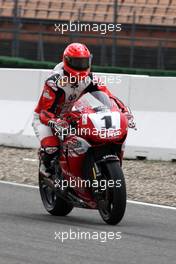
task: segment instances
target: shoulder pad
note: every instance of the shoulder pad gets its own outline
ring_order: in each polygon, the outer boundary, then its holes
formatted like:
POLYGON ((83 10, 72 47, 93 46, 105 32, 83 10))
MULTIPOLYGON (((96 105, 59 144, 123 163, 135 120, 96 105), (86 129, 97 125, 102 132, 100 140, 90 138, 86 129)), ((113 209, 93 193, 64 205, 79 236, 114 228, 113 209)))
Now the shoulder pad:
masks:
POLYGON ((62 75, 63 73, 63 62, 62 62, 58 64, 54 67, 53 71, 53 75, 55 73, 58 73, 62 75))
POLYGON ((58 85, 57 84, 61 77, 61 75, 57 73, 52 75, 46 80, 46 84, 54 90, 57 91, 58 89, 58 85))

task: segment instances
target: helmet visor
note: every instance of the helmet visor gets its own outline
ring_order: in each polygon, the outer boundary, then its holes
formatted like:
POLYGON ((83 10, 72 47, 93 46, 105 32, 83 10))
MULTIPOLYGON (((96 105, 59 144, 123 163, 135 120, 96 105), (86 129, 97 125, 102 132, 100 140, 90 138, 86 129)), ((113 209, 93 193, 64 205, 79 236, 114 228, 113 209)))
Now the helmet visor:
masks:
POLYGON ((92 58, 91 56, 86 58, 85 57, 83 58, 73 57, 65 56, 65 58, 67 65, 73 69, 78 70, 86 70, 91 67, 91 58, 92 58))

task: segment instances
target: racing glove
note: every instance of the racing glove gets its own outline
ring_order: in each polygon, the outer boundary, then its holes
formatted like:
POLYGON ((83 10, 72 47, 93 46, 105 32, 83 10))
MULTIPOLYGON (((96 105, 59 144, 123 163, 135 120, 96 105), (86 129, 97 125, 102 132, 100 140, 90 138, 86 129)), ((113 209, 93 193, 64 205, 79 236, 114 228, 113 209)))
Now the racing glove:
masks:
POLYGON ((127 117, 128 121, 128 127, 136 130, 137 129, 136 126, 136 122, 134 121, 134 117, 130 109, 128 108, 127 107, 128 112, 125 112, 125 116, 127 117))
POLYGON ((40 120, 44 125, 48 125, 48 122, 53 119, 55 119, 55 114, 52 113, 46 110, 42 110, 40 114, 39 115, 40 120))
POLYGON ((59 118, 55 118, 48 121, 48 126, 52 128, 53 130, 54 128, 55 135, 59 137, 62 140, 64 140, 65 136, 68 134, 69 130, 69 126, 67 122, 59 118))

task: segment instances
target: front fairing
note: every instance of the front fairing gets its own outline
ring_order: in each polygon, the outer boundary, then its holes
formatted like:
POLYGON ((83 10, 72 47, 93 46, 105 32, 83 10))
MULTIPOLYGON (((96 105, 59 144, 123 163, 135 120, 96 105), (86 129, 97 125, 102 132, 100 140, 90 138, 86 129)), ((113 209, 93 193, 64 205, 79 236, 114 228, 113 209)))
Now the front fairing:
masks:
POLYGON ((115 103, 114 100, 109 98, 105 93, 101 92, 93 92, 92 94, 88 93, 81 97, 75 104, 72 111, 76 111, 80 113, 80 118, 77 124, 77 135, 78 135, 88 140, 91 140, 91 142, 104 143, 112 141, 119 141, 126 137, 128 129, 128 122, 126 117, 120 110, 115 103))

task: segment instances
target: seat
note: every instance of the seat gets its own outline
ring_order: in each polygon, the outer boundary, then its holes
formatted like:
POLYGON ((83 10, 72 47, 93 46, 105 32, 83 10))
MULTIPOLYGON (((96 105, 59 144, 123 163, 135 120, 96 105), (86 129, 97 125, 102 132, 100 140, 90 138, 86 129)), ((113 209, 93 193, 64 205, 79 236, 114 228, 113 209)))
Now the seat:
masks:
POLYGON ((65 1, 62 7, 64 11, 65 10, 72 10, 73 8, 74 3, 69 1, 65 1))
POLYGON ((109 5, 108 7, 108 11, 106 12, 110 13, 113 13, 114 9, 112 5, 109 5))
POLYGON ((91 13, 86 12, 88 13, 84 12, 82 14, 81 20, 82 18, 82 21, 94 21, 94 15, 95 14, 91 13))
POLYGON ((155 25, 162 25, 163 23, 163 16, 153 16, 152 20, 151 21, 152 24, 155 25))
POLYGON ((172 0, 171 5, 173 6, 174 5, 175 7, 176 3, 176 0, 172 0))
POLYGON ((147 6, 149 7, 144 7, 142 13, 142 14, 147 15, 152 15, 154 12, 154 7, 151 7, 147 6))
POLYGON ((131 12, 133 15, 134 11, 137 15, 142 13, 144 7, 142 6, 133 6, 132 10, 131 8, 131 12))
POLYGON ((129 4, 127 3, 131 4, 135 4, 136 2, 136 0, 125 0, 124 4, 129 4))
POLYGON ((170 7, 170 9, 169 7, 166 14, 169 16, 175 16, 176 14, 176 7, 174 8, 170 7))
MULTIPOLYGON (((132 14, 128 14, 127 17, 127 23, 132 24, 134 21, 134 15, 132 14)), ((135 16, 135 20, 138 20, 138 15, 136 18, 135 16)))
POLYGON ((166 13, 166 8, 157 7, 155 13, 157 15, 165 15, 166 13))
POLYGON ((49 5, 49 1, 40 1, 39 0, 38 5, 37 7, 43 9, 48 9, 49 5))
POLYGON ((71 11, 63 11, 63 9, 59 16, 59 19, 62 20, 70 21, 72 16, 72 15, 71 11))
POLYGON ((81 21, 82 19, 83 14, 80 10, 80 13, 78 9, 77 12, 73 12, 72 15, 72 21, 81 21))
POLYGON ((100 5, 97 5, 96 10, 96 12, 102 12, 106 13, 107 11, 107 5, 102 4, 98 4, 100 5))
POLYGON ((2 8, 1 11, 1 16, 3 16, 8 17, 13 16, 13 9, 11 8, 2 8))
POLYGON ((83 9, 85 4, 81 2, 75 2, 74 5, 74 10, 83 9))
POLYGON ((0 6, 6 8, 13 8, 14 6, 14 5, 13 1, 9 2, 4 2, 0 3, 0 6))
POLYGON ((147 1, 148 0, 136 0, 135 4, 136 3, 137 4, 141 4, 145 5, 147 1))
POLYGON ((119 10, 120 15, 121 14, 124 14, 129 13, 129 12, 131 8, 130 6, 121 6, 119 10))
POLYGON ((127 16, 124 14, 120 14, 118 17, 118 23, 124 24, 122 23, 126 24, 128 19, 127 20, 127 16))
POLYGON ((28 1, 26 4, 26 8, 32 9, 33 7, 33 9, 36 8, 37 8, 37 1, 28 1))
POLYGON ((95 12, 96 6, 96 5, 91 3, 90 5, 87 1, 87 3, 84 7, 83 6, 84 10, 92 12, 95 12))
POLYGON ((58 19, 59 15, 59 11, 53 11, 49 10, 48 15, 48 19, 49 19, 53 20, 51 19, 55 20, 53 19, 58 19))
POLYGON ((107 13, 105 17, 105 21, 104 22, 108 23, 112 23, 113 21, 113 15, 109 13, 107 13))
MULTIPOLYGON (((108 3, 106 4, 110 3, 113 3, 115 1, 113 0, 101 0, 102 3, 108 3)), ((87 1, 88 1, 89 0, 87 0, 87 1)), ((99 0, 99 2, 100 2, 100 1, 99 0)))
POLYGON ((36 13, 36 17, 40 19, 47 19, 48 11, 46 10, 38 10, 36 13))
POLYGON ((173 26, 174 24, 174 19, 175 18, 171 17, 166 16, 164 19, 164 24, 167 25, 173 26))
POLYGON ((56 2, 50 1, 49 5, 49 9, 52 9, 56 10, 61 8, 62 2, 56 2))
POLYGON ((36 13, 34 9, 29 10, 31 9, 27 9, 23 11, 25 12, 24 13, 23 17, 30 18, 35 18, 35 13, 36 13))
POLYGON ((97 22, 104 22, 105 20, 105 14, 103 13, 95 13, 94 16, 94 21, 97 22))
POLYGON ((151 24, 151 16, 147 15, 143 15, 139 16, 139 24, 143 24, 147 25, 151 24))
POLYGON ((18 5, 21 9, 25 8, 26 4, 26 1, 22 1, 24 2, 19 2, 18 5))
POLYGON ((159 5, 165 5, 166 6, 170 4, 170 0, 159 0, 159 5))
POLYGON ((159 0, 147 0, 147 4, 150 5, 157 5, 159 0))
POLYGON ((83 3, 84 4, 88 2, 88 0, 75 0, 73 1, 77 4, 82 4, 83 3))

